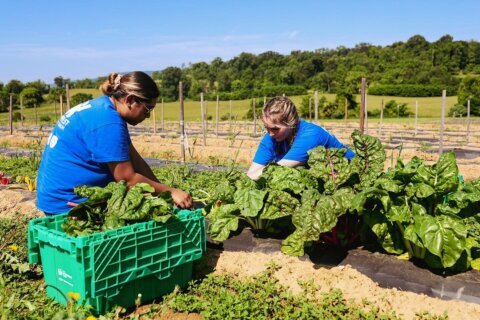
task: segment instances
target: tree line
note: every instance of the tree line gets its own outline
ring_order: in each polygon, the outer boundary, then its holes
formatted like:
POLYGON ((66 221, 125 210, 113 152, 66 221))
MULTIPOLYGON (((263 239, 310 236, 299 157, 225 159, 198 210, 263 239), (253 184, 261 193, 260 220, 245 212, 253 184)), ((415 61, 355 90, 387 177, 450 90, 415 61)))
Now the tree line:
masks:
MULTIPOLYGON (((214 99, 218 94, 222 100, 247 98, 265 96, 269 97, 281 94, 294 95, 305 95, 310 90, 337 94, 337 99, 333 106, 329 106, 338 117, 344 108, 345 100, 351 110, 357 108, 354 97, 359 91, 360 79, 365 76, 368 80, 368 93, 376 95, 407 96, 441 96, 441 89, 447 89, 448 95, 458 95, 459 99, 457 114, 466 113, 466 101, 471 100, 472 114, 480 116, 480 42, 474 40, 466 41, 454 40, 452 36, 446 35, 431 43, 420 35, 414 35, 404 42, 400 41, 384 46, 378 46, 367 43, 360 43, 351 48, 341 46, 334 49, 319 49, 312 51, 294 51, 285 55, 270 50, 260 54, 242 53, 226 62, 218 57, 209 62, 197 62, 181 67, 168 67, 162 70, 149 72, 157 83, 165 101, 178 99, 178 81, 184 82, 184 95, 190 99, 199 99, 200 93, 204 93, 206 99, 214 99)), ((4 110, 9 93, 20 95, 23 90, 30 89, 29 95, 33 95, 33 87, 42 95, 48 94, 55 98, 59 95, 58 91, 68 83, 71 88, 97 88, 106 78, 71 80, 59 76, 54 79, 54 85, 50 86, 40 81, 23 84, 15 79, 4 85, 0 83, 0 110, 4 110)))

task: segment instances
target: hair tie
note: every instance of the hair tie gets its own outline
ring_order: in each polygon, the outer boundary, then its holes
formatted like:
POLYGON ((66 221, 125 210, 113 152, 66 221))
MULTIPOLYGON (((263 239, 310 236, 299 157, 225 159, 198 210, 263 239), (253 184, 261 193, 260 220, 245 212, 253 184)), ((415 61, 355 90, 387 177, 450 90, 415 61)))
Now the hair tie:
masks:
POLYGON ((114 80, 114 84, 113 89, 116 91, 120 85, 121 84, 121 80, 122 76, 121 74, 117 74, 117 75, 114 80))

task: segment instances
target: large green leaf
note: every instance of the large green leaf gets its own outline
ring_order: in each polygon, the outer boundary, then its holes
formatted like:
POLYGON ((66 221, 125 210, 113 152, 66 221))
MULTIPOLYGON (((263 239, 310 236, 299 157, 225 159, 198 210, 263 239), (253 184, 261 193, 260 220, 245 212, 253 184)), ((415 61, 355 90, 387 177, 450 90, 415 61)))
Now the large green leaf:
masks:
POLYGON ((285 239, 282 242, 281 251, 285 254, 292 256, 303 256, 304 254, 305 237, 303 235, 299 230, 296 230, 285 239))
POLYGON ((391 223, 380 211, 375 210, 365 212, 363 216, 364 222, 369 226, 372 231, 377 237, 377 239, 380 244, 388 253, 397 254, 401 254, 405 252, 405 247, 403 241, 403 237, 400 231, 395 227, 396 225, 391 223))
POLYGON ((252 189, 237 189, 234 195, 234 199, 235 203, 240 209, 243 216, 248 217, 256 217, 262 208, 264 204, 264 199, 267 192, 262 190, 252 189))
POLYGON ((402 182, 398 180, 394 180, 386 176, 383 176, 375 181, 374 186, 380 189, 393 193, 398 193, 402 192, 405 186, 402 182))
POLYGON ((324 185, 325 193, 331 194, 340 186, 350 179, 353 173, 352 168, 349 164, 349 162, 345 157, 346 149, 331 148, 327 149, 323 146, 319 146, 307 152, 309 155, 308 164, 310 167, 309 171, 311 175, 323 181, 324 185))
POLYGON ((300 204, 298 200, 285 191, 275 190, 269 190, 265 202, 263 209, 260 214, 260 219, 276 219, 292 215, 300 204))
POLYGON ((218 241, 225 241, 229 236, 231 231, 236 231, 238 228, 238 226, 240 211, 236 205, 230 204, 226 204, 218 207, 213 208, 207 216, 209 222, 208 227, 208 231, 212 239, 218 241))
POLYGON ((318 240, 321 233, 330 231, 337 223, 338 212, 337 207, 339 207, 332 196, 326 196, 322 195, 318 197, 314 195, 314 191, 306 191, 302 198, 302 206, 293 214, 292 221, 296 228, 299 229, 304 236, 304 241, 313 241, 318 240))
POLYGON ((351 208, 355 210, 360 214, 364 213, 365 208, 372 208, 375 204, 380 203, 383 205, 385 211, 388 210, 389 196, 388 192, 375 187, 369 187, 356 194, 352 200, 351 208))
POLYGON ((392 179, 401 181, 405 184, 409 183, 414 175, 417 173, 418 167, 424 163, 420 158, 414 156, 405 166, 401 160, 402 159, 397 159, 397 164, 395 168, 391 168, 387 174, 392 179))
POLYGON ((364 188, 372 185, 379 175, 383 172, 386 155, 380 140, 372 136, 366 135, 357 130, 355 130, 351 135, 353 142, 356 155, 351 162, 352 169, 358 173, 360 180, 360 186, 364 188))
POLYGON ((285 166, 281 166, 273 164, 271 164, 264 169, 264 173, 263 175, 266 179, 267 186, 271 189, 283 191, 287 191, 291 192, 295 194, 301 194, 305 189, 310 188, 317 188, 318 184, 316 180, 308 171, 301 167, 299 168, 293 168, 285 166))
POLYGON ((409 197, 426 198, 430 197, 436 193, 436 191, 433 187, 428 184, 420 182, 415 184, 409 185, 405 188, 407 196, 409 197))
POLYGON ((415 175, 412 179, 412 182, 420 184, 421 183, 431 186, 435 191, 435 193, 442 195, 456 191, 458 187, 458 167, 455 160, 455 155, 453 151, 442 154, 442 155, 437 163, 432 166, 424 164, 419 166, 415 175))
POLYGON ((408 223, 413 220, 412 219, 412 215, 408 206, 406 205, 403 205, 399 206, 391 206, 389 210, 387 211, 386 216, 389 220, 389 221, 402 223, 404 222, 408 223))
POLYGON ((415 225, 415 231, 425 247, 432 254, 440 258, 444 269, 453 266, 460 257, 462 253, 466 248, 465 242, 467 231, 465 226, 460 219, 455 219, 450 216, 442 215, 434 217, 429 215, 414 215, 415 225))
POLYGON ((282 244, 282 252, 292 255, 303 255, 304 251, 303 247, 305 242, 314 241, 319 240, 321 233, 328 232, 337 224, 338 216, 345 213, 349 207, 350 199, 353 198, 353 191, 349 188, 340 190, 332 196, 322 195, 316 190, 306 190, 302 196, 301 205, 292 217, 292 222, 296 228, 295 232, 286 239, 282 244))

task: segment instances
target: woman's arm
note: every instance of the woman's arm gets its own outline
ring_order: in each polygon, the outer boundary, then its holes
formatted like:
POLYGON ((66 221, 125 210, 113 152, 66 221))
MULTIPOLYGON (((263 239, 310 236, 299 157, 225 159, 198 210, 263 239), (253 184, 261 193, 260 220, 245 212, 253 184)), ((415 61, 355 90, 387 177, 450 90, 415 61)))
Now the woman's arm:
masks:
POLYGON ((304 165, 304 163, 300 161, 292 160, 283 159, 279 161, 278 160, 278 164, 282 166, 292 167, 296 167, 299 166, 304 165))
POLYGON ((262 173, 263 169, 266 166, 253 162, 247 172, 247 174, 251 179, 255 180, 259 178, 262 173))
POLYGON ((182 190, 173 188, 159 182, 148 165, 140 156, 136 150, 132 146, 130 150, 131 159, 130 161, 116 162, 111 162, 107 164, 116 181, 124 180, 130 187, 140 182, 147 183, 154 187, 156 193, 162 193, 160 192, 170 191, 174 202, 178 206, 182 208, 192 207, 193 201, 190 195, 182 190))
POLYGON ((157 182, 159 182, 150 167, 137 151, 135 147, 131 143, 129 151, 130 159, 132 163, 135 172, 139 173, 151 180, 157 182))

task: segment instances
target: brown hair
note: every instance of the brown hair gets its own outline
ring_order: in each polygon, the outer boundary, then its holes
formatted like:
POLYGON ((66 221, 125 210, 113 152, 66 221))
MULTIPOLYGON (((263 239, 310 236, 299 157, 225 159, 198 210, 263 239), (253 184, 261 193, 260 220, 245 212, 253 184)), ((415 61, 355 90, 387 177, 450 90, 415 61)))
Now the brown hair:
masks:
POLYGON ((286 141, 289 148, 291 146, 295 138, 299 123, 300 119, 295 105, 290 98, 281 96, 277 96, 266 103, 263 108, 262 113, 262 118, 271 119, 273 122, 280 123, 291 128, 293 133, 288 137, 286 141))
POLYGON ((296 108, 292 100, 287 97, 278 96, 268 101, 263 108, 262 115, 265 118, 269 118, 276 122, 281 123, 287 126, 292 128, 296 128, 299 122, 299 116, 296 108))
POLYGON ((143 102, 147 102, 158 98, 159 92, 157 85, 150 76, 143 72, 139 71, 135 71, 122 75, 115 72, 112 73, 108 76, 106 81, 101 84, 99 89, 106 95, 114 98, 118 100, 130 94, 135 96, 143 102))

